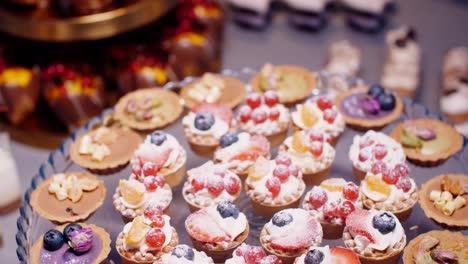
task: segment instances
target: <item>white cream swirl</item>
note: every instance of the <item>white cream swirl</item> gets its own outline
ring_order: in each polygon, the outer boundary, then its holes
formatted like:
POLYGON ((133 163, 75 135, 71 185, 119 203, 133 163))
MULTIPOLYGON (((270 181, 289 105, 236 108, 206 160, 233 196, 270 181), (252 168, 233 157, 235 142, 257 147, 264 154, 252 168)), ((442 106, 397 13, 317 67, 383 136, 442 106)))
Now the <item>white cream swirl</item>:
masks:
POLYGON ((198 135, 207 136, 211 136, 217 139, 220 139, 222 135, 226 134, 229 130, 230 128, 230 124, 226 123, 223 119, 219 118, 214 115, 214 122, 212 126, 207 130, 203 131, 196 128, 194 122, 195 124, 196 113, 192 112, 189 112, 189 114, 183 118, 182 123, 184 126, 189 128, 191 133, 198 135))
MULTIPOLYGON (((280 114, 278 119, 274 121, 268 118, 263 123, 257 124, 251 119, 245 123, 241 122, 240 126, 242 130, 254 134, 259 134, 267 136, 274 135, 283 131, 285 126, 287 130, 287 125, 290 119, 290 115, 288 109, 284 105, 278 104, 274 107, 278 110, 280 114)), ((268 107, 268 106, 264 104, 260 106, 259 105, 259 109, 265 112, 268 117, 270 112, 272 108, 268 107)))
POLYGON ((151 135, 148 135, 145 140, 138 148, 135 152, 134 156, 132 159, 132 164, 139 164, 139 159, 142 159, 150 161, 154 160, 158 160, 160 154, 166 151, 171 150, 168 158, 165 162, 163 166, 165 168, 169 167, 174 164, 182 153, 181 146, 175 137, 169 134, 166 134, 166 140, 159 146, 155 144, 151 143, 151 135))

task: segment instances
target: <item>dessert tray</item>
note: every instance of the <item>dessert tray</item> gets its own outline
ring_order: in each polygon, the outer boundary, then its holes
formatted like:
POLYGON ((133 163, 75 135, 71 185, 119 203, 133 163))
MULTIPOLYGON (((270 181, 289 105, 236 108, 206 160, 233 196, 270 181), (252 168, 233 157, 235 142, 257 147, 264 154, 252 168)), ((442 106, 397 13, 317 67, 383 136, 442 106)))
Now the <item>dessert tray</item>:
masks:
MULTIPOLYGON (((31 194, 40 184, 53 174, 71 171, 85 171, 70 160, 69 154, 72 143, 94 126, 102 121, 104 117, 114 110, 110 109, 105 111, 98 117, 92 119, 83 127, 75 131, 71 136, 63 142, 57 150, 51 152, 48 159, 41 165, 37 174, 32 178, 31 185, 25 194, 23 203, 20 208, 20 216, 17 222, 18 231, 16 236, 17 246, 17 255, 21 263, 30 263, 30 251, 33 244, 43 233, 54 227, 53 223, 43 218, 33 211, 30 204, 31 194)), ((112 197, 120 179, 126 179, 131 173, 131 168, 129 164, 121 171, 108 175, 98 176, 100 180, 103 180, 108 190, 104 203, 85 223, 102 226, 111 235, 112 243, 109 259, 117 263, 121 261, 115 247, 115 240, 124 225, 120 215, 115 209, 112 202, 112 197)), ((413 177, 419 187, 431 178, 444 173, 453 173, 468 174, 468 147, 465 140, 465 145, 462 150, 453 156, 441 165, 429 168, 417 166, 409 162, 413 177)), ((329 178, 334 177, 341 177, 348 181, 357 182, 352 171, 353 167, 348 157, 348 151, 354 136, 362 133, 347 127, 336 146, 336 157, 332 165, 329 178)), ((182 196, 183 183, 173 190, 173 199, 171 205, 171 223, 177 229, 179 236, 179 243, 191 245, 190 239, 184 227, 184 221, 190 213, 189 208, 182 196)), ((444 229, 425 215, 418 203, 414 208, 410 218, 402 223, 407 237, 408 242, 420 234, 433 230, 444 229)), ((268 220, 256 214, 253 209, 249 199, 243 190, 237 207, 246 214, 250 225, 250 233, 246 243, 254 245, 260 245, 259 237, 261 229, 268 220)), ((384 127, 382 131, 388 134, 401 120, 427 117, 441 119, 440 115, 431 113, 427 107, 416 103, 407 98, 402 98, 404 110, 399 119, 384 127)), ((163 130, 175 136, 187 152, 188 157, 186 166, 187 170, 199 166, 209 160, 192 152, 184 136, 181 119, 163 130)), ((224 70, 221 74, 235 77, 247 83, 258 70, 251 68, 244 68, 238 71, 224 70)), ((320 71, 318 88, 311 93, 314 95, 326 92, 331 75, 320 71)), ((170 82, 163 88, 172 90, 183 87, 195 78, 186 78, 183 82, 170 82)), ((322 245, 339 246, 344 246, 342 239, 330 240, 323 239, 322 245)), ((364 82, 356 79, 347 79, 348 85, 351 87, 364 82)), ((275 157, 278 150, 274 148, 271 156, 275 157)), ((312 186, 308 186, 306 191, 310 190, 312 186)), ((468 235, 466 230, 462 233, 468 235)))

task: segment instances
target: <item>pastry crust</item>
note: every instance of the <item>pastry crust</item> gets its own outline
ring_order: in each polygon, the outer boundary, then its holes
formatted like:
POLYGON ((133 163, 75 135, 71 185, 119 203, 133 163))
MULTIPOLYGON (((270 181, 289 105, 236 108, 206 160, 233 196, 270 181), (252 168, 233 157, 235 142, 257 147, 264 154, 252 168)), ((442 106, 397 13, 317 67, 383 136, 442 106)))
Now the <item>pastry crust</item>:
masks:
MULTIPOLYGON (((102 243, 102 248, 100 253, 96 260, 93 264, 98 264, 104 261, 108 256, 111 250, 111 239, 108 233, 102 228, 98 226, 91 224, 79 223, 84 228, 89 228, 93 230, 94 234, 98 235, 102 243)), ((43 236, 42 234, 32 247, 30 253, 30 260, 32 264, 39 264, 40 250, 43 246, 43 236)), ((59 226, 53 228, 62 232, 67 224, 59 226)))
POLYGON ((335 104, 345 120, 346 124, 354 128, 359 130, 378 129, 382 128, 388 124, 398 119, 402 112, 404 107, 402 102, 398 95, 395 95, 396 103, 394 110, 388 115, 384 117, 377 119, 372 120, 363 118, 358 118, 352 117, 346 114, 341 108, 341 103, 346 97, 351 95, 355 93, 366 93, 369 87, 363 86, 359 86, 343 92, 337 95, 335 99, 335 104))
MULTIPOLYGON (((432 166, 437 165, 445 161, 460 150, 463 146, 463 137, 458 133, 456 129, 449 125, 436 119, 425 118, 421 119, 410 120, 415 123, 417 127, 424 127, 431 128, 435 130, 443 131, 443 133, 446 137, 452 141, 450 147, 441 152, 435 153, 431 155, 425 155, 421 154, 419 150, 414 148, 410 148, 402 146, 408 159, 414 163, 419 165, 426 166, 432 166)), ((405 122, 401 122, 393 129, 390 135, 397 141, 401 143, 401 136, 403 132, 405 122)))
MULTIPOLYGON (((446 226, 463 227, 468 227, 468 222, 466 217, 468 214, 468 206, 466 205, 458 210, 454 212, 453 216, 447 216, 435 208, 432 201, 430 201, 429 197, 431 190, 440 190, 440 186, 444 177, 446 176, 455 178, 460 181, 463 181, 465 184, 468 183, 468 176, 460 174, 445 174, 438 176, 431 179, 427 182, 423 184, 419 193, 419 201, 420 205, 427 217, 432 219, 438 223, 446 226)), ((466 193, 462 196, 468 201, 468 193, 466 193)))

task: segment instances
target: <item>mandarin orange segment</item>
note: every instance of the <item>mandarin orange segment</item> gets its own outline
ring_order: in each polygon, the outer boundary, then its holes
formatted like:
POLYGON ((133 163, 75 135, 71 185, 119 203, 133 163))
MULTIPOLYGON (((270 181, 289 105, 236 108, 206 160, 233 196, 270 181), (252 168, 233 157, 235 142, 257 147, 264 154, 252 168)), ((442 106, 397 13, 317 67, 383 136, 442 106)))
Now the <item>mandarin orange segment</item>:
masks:
POLYGON ((133 221, 130 229, 125 240, 128 245, 135 245, 137 244, 144 239, 148 228, 150 227, 144 223, 144 219, 143 216, 137 216, 133 221))
POLYGON ((308 151, 309 149, 309 147, 307 143, 308 142, 306 137, 304 134, 299 131, 298 131, 294 133, 292 140, 292 146, 293 150, 299 153, 304 153, 308 151))
POLYGON ((345 184, 346 184, 346 181, 344 179, 338 178, 331 178, 322 182, 320 186, 324 189, 329 191, 330 192, 342 192, 345 184))
POLYGON ((365 181, 368 187, 371 191, 377 192, 387 196, 389 196, 391 192, 391 189, 389 185, 388 185, 382 180, 377 176, 372 174, 366 177, 365 181))
POLYGON ((307 107, 305 105, 301 107, 301 117, 303 124, 307 127, 311 127, 318 121, 318 117, 314 114, 312 112, 308 111, 307 107))
POLYGON ((119 181, 120 193, 123 199, 128 203, 133 205, 137 205, 144 199, 145 191, 145 186, 141 183, 135 180, 130 180, 128 181, 124 180, 119 181))

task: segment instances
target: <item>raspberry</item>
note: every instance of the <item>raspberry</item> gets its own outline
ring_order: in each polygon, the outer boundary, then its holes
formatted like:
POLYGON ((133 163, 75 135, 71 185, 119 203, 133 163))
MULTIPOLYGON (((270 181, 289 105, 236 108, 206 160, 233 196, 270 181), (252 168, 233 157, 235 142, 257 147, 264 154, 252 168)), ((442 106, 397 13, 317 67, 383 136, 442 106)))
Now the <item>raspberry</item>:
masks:
POLYGON ((224 188, 224 182, 222 177, 218 175, 213 175, 207 184, 207 186, 209 193, 216 197, 220 195, 223 192, 224 188))
POLYGON ((371 167, 371 172, 375 175, 380 174, 378 173, 382 174, 382 176, 389 174, 389 170, 385 163, 381 161, 376 161, 378 162, 373 163, 371 167))
POLYGON ((374 146, 373 151, 374 157, 378 160, 382 160, 387 154, 388 153, 387 148, 385 145, 381 144, 376 144, 378 145, 374 146))
POLYGON ((162 228, 165 224, 165 221, 162 215, 154 215, 151 219, 152 223, 152 227, 162 228))
POLYGON ((145 177, 150 176, 155 176, 158 172, 158 168, 156 164, 151 162, 148 162, 144 164, 142 170, 143 174, 145 177))
POLYGON ((309 202, 315 210, 321 207, 327 202, 328 198, 326 191, 320 187, 315 186, 310 192, 309 201, 309 202))
POLYGON ((133 174, 138 177, 141 176, 141 166, 138 164, 133 164, 132 167, 132 174, 133 174))
POLYGON ((148 176, 143 179, 143 182, 147 191, 155 191, 157 188, 159 186, 155 176, 148 176))
POLYGON ((412 185, 412 184, 409 178, 407 177, 400 177, 398 180, 398 181, 395 186, 399 189, 401 189, 405 192, 407 192, 411 189, 412 185))
POLYGON ((358 155, 359 161, 364 162, 369 159, 371 155, 369 150, 367 149, 362 149, 359 153, 359 157, 358 155))
POLYGON ((245 123, 249 121, 251 119, 251 115, 252 111, 250 107, 245 105, 241 107, 239 111, 239 115, 241 122, 245 123))
POLYGON ((383 175, 382 177, 385 182, 389 184, 395 184, 398 180, 400 177, 397 172, 393 169, 394 170, 390 170, 388 173, 384 174, 383 175))
POLYGON ((252 120, 257 124, 259 124, 265 122, 267 120, 267 116, 266 112, 261 109, 256 109, 252 112, 251 116, 252 120))
POLYGON ((224 187, 229 194, 233 195, 238 193, 241 187, 241 185, 240 181, 236 178, 232 176, 229 176, 224 178, 224 187))
POLYGON ((310 150, 309 151, 316 157, 318 157, 322 155, 323 151, 323 144, 321 142, 315 141, 313 142, 312 142, 310 146, 310 150))
POLYGON ((277 165, 278 165, 282 164, 287 166, 291 165, 291 160, 288 156, 283 154, 279 154, 276 158, 275 161, 277 165))
POLYGON ((409 177, 410 172, 410 168, 406 164, 402 163, 404 164, 397 164, 393 169, 394 172, 400 177, 409 177))
POLYGON ((281 164, 279 165, 275 166, 277 167, 273 170, 273 175, 276 177, 283 183, 287 181, 289 177, 289 171, 288 166, 281 164))
POLYGON ((192 187, 195 193, 203 189, 204 187, 205 189, 205 185, 204 181, 196 177, 194 177, 191 182, 192 187))
POLYGON ((334 123, 335 120, 337 116, 337 111, 332 109, 326 109, 323 114, 323 116, 324 120, 331 124, 334 123))
POLYGON ((247 105, 254 109, 260 106, 262 102, 262 100, 261 96, 257 93, 253 93, 248 96, 246 101, 247 105))
POLYGON ((311 141, 316 141, 323 142, 324 137, 323 133, 317 130, 311 129, 310 129, 306 132, 309 137, 311 141))
POLYGON ((154 203, 152 203, 145 207, 144 212, 144 216, 149 219, 151 220, 152 218, 156 216, 164 214, 163 213, 163 209, 158 205, 154 203))
POLYGON ((266 254, 261 247, 254 246, 250 246, 250 249, 245 252, 243 256, 247 264, 248 263, 259 263, 263 257, 264 258, 266 255, 266 254))
POLYGON ((368 147, 374 144, 374 140, 371 139, 366 137, 367 138, 361 138, 359 145, 360 149, 368 147))
POLYGON ((290 165, 289 166, 289 174, 295 177, 298 177, 299 173, 299 169, 296 165, 292 164, 290 165))
POLYGON ((269 115, 269 119, 273 121, 275 121, 279 119, 280 115, 280 111, 276 108, 272 108, 270 111, 269 115))
POLYGON ((259 264, 281 264, 281 262, 279 258, 277 256, 273 255, 269 255, 267 256, 261 260, 259 264))
POLYGON ((269 107, 273 107, 274 106, 278 103, 279 99, 278 94, 276 92, 272 91, 267 91, 266 93, 265 91, 264 98, 265 104, 269 106, 269 107))
POLYGON ((270 177, 266 182, 266 186, 268 190, 269 190, 272 195, 272 197, 274 197, 278 196, 281 190, 281 184, 280 180, 276 177, 270 177))
POLYGON ((323 215, 326 217, 335 217, 339 216, 338 211, 338 206, 334 203, 326 203, 323 207, 323 215))
POLYGON ((317 104, 318 108, 322 110, 323 111, 327 109, 332 108, 333 104, 331 100, 323 96, 322 96, 317 99, 317 104))
POLYGON ((349 199, 347 200, 353 201, 357 200, 357 199, 359 195, 359 190, 357 185, 353 183, 349 183, 344 186, 343 191, 344 198, 349 199))
POLYGON ((345 201, 341 203, 341 204, 338 208, 338 213, 341 218, 346 219, 349 214, 355 210, 355 208, 353 203, 349 201, 345 201))

